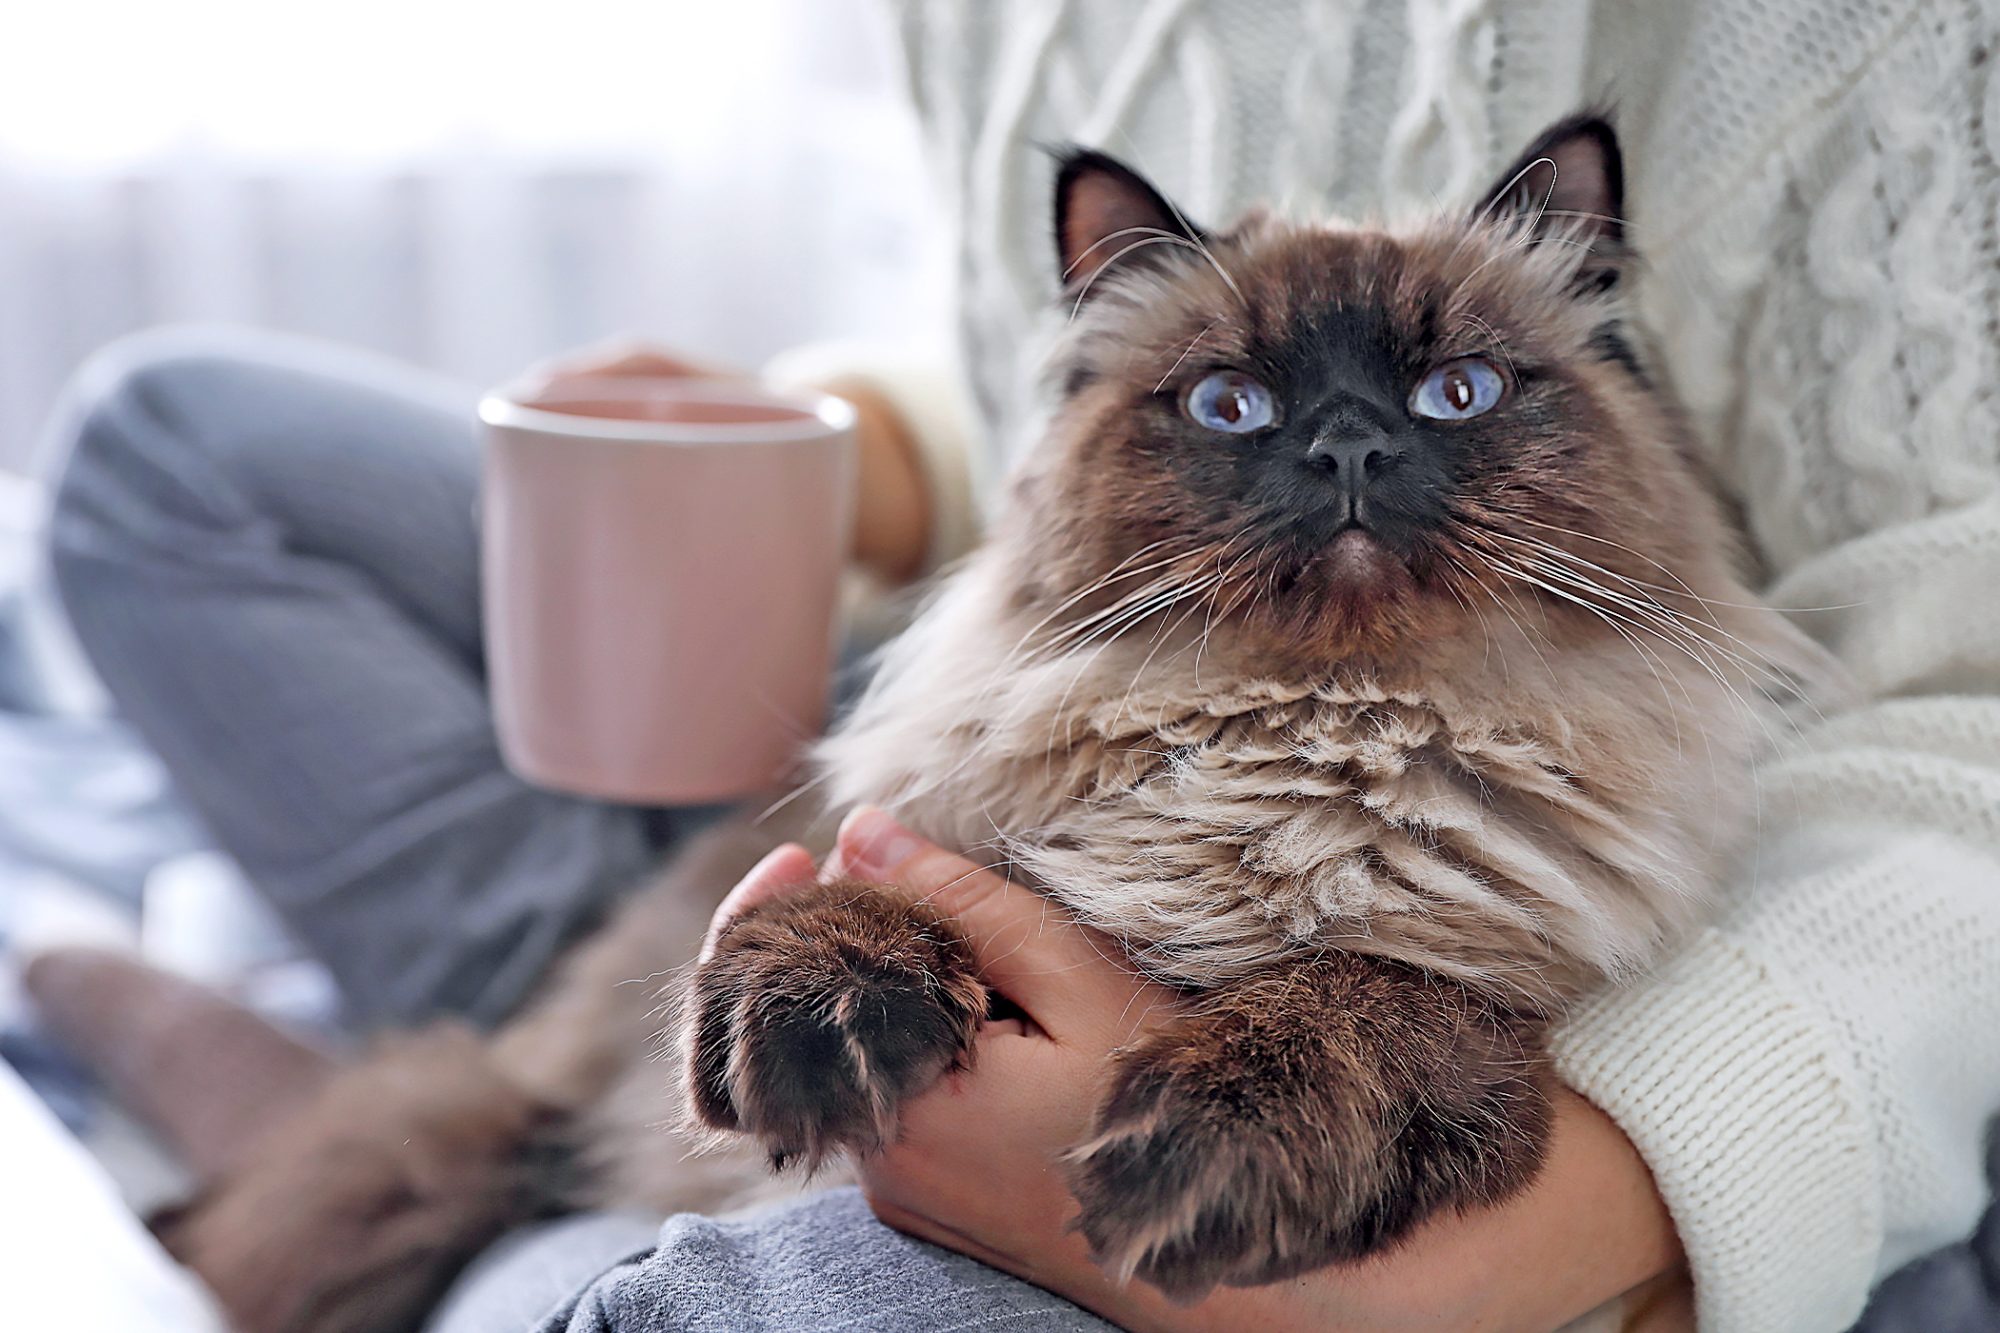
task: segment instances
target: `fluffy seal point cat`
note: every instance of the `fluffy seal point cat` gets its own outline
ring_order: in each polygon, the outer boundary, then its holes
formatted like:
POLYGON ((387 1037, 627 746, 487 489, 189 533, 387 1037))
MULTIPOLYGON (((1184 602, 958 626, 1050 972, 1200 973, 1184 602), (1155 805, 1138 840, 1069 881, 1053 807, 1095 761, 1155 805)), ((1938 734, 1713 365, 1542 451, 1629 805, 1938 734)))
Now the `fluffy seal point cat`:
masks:
MULTIPOLYGON (((1553 126, 1468 213, 1397 230, 1251 216, 1205 232, 1130 169, 1094 151, 1067 154, 1056 179, 1055 232, 1072 316, 1052 359, 1059 397, 1045 435, 1022 463, 996 531, 888 654, 870 692, 818 756, 836 806, 868 801, 1054 897, 1188 999, 1179 1022, 1118 1056, 1091 1137, 1069 1159, 1081 1227, 1102 1264, 1186 1298, 1374 1253, 1440 1210, 1498 1201, 1531 1179, 1547 1139, 1547 1027, 1586 989, 1642 967, 1699 917, 1715 872, 1755 807, 1748 774, 1771 694, 1788 690, 1813 653, 1737 582, 1728 527, 1696 471, 1682 421, 1638 358, 1622 312, 1629 265, 1619 150, 1608 122, 1588 115, 1553 126)), ((952 924, 890 889, 839 881, 736 921, 695 977, 685 1040, 691 1106, 707 1126, 752 1135, 781 1163, 877 1147, 893 1134, 898 1103, 968 1057, 989 999, 952 924)))
MULTIPOLYGON (((1633 274, 1616 137, 1600 116, 1556 124, 1464 212, 1398 228, 1248 215, 1221 232, 1200 229, 1129 168, 1093 151, 1063 157, 1054 195, 1066 322, 1051 359, 1051 412, 990 535, 886 654, 868 692, 816 756, 831 811, 865 802, 1055 898, 1185 998, 1171 1025, 1116 1055, 1090 1135, 1067 1158, 1081 1228, 1105 1267, 1187 1299, 1378 1252, 1439 1212, 1502 1200, 1534 1177, 1548 1136, 1548 1030, 1582 994, 1640 970, 1694 924, 1759 808, 1751 760, 1782 723, 1781 701, 1830 680, 1822 654, 1739 583, 1734 540, 1661 378, 1646 366, 1624 311, 1633 274)), ((993 1001, 954 925, 893 888, 841 880, 739 916, 682 985, 670 1038, 680 1086, 666 1103, 647 1048, 662 1022, 642 978, 691 958, 720 891, 786 829, 735 827, 693 851, 576 950, 526 1012, 490 1041, 448 1031, 406 1039, 350 1069, 161 1227, 247 1331, 410 1328, 464 1260, 518 1219, 588 1204, 679 1210, 734 1206, 770 1183, 761 1161, 814 1167, 890 1140, 901 1102, 965 1061, 993 1001), (729 1146, 699 1157, 659 1127, 679 1111, 729 1146)))

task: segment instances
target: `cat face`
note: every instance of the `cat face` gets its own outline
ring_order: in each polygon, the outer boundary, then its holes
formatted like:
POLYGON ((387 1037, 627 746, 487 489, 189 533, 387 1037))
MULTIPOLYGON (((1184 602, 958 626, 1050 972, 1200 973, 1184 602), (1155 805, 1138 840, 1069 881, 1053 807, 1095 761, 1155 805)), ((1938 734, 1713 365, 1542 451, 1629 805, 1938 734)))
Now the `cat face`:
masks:
POLYGON ((1384 650, 1537 601, 1568 611, 1629 579, 1651 584, 1725 545, 1712 505, 1690 473, 1672 412, 1641 371, 1620 328, 1620 278, 1626 264, 1619 151, 1608 124, 1582 117, 1553 127, 1469 212, 1403 231, 1292 223, 1254 214, 1221 234, 1204 233, 1130 170, 1094 152, 1069 156, 1057 180, 1057 235, 1073 317, 1055 364, 1063 392, 1050 434, 1023 473, 1018 498, 1038 595, 1070 599, 1081 616, 1148 594, 1160 616, 1183 608, 1206 628, 1329 653, 1384 650))

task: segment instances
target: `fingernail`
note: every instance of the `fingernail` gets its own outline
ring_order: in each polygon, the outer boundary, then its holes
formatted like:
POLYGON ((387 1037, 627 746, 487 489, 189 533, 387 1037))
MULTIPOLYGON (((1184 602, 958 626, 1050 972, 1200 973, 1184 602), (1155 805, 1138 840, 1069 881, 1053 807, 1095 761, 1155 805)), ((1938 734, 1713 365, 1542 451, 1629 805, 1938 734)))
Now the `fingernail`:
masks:
POLYGON ((889 877, 922 848, 922 842, 878 807, 862 806, 851 812, 842 823, 838 839, 843 852, 843 872, 860 878, 881 879, 889 877))
POLYGON ((743 877, 731 892, 730 898, 749 887, 756 886, 773 873, 773 867, 782 860, 792 855, 798 850, 795 844, 783 844, 766 853, 743 877))
POLYGON ((770 851, 732 888, 718 908, 718 914, 733 915, 771 899, 787 885, 782 882, 773 882, 776 864, 784 859, 801 853, 803 849, 794 844, 784 844, 770 851))
POLYGON ((769 902, 800 881, 784 882, 776 879, 775 866, 783 859, 793 855, 806 856, 805 849, 795 844, 784 844, 768 852, 728 893, 713 913, 699 956, 704 962, 714 949, 717 938, 735 919, 769 902))

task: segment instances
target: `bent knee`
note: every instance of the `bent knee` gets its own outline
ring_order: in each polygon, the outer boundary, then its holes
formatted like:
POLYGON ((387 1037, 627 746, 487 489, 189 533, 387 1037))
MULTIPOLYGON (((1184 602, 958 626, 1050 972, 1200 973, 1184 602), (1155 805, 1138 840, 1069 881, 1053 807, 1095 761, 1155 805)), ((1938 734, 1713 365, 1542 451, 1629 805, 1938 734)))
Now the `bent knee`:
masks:
POLYGON ((126 335, 103 346, 86 359, 72 377, 65 392, 58 432, 71 449, 57 463, 65 466, 78 447, 100 447, 103 432, 85 429, 108 424, 115 430, 126 410, 138 408, 168 430, 147 433, 163 440, 190 435, 189 426, 199 424, 201 404, 218 400, 217 389, 259 371, 265 359, 258 351, 259 335, 218 327, 193 325, 160 327, 126 335))
POLYGON ((199 469, 184 465, 187 453, 210 453, 243 386, 268 372, 269 357, 260 350, 264 335, 210 326, 167 326, 120 337, 89 356, 72 377, 59 404, 47 468, 58 511, 101 484, 151 472, 184 477, 199 469))
POLYGON ((121 337, 86 359, 66 388, 50 430, 43 469, 51 497, 45 538, 57 588, 67 596, 68 572, 78 560, 99 560, 167 509, 190 515, 227 502, 227 486, 220 483, 214 453, 234 394, 230 386, 257 372, 259 362, 252 335, 206 327, 169 327, 121 337))

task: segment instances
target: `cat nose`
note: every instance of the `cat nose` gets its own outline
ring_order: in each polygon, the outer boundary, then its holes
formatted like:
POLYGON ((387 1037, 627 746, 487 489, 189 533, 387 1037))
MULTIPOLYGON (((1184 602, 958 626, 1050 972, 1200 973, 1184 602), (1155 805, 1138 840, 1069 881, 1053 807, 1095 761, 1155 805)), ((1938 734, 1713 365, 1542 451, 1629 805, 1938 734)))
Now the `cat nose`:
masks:
POLYGON ((1321 435, 1313 440, 1306 453, 1306 463, 1335 484, 1349 503, 1351 514, 1357 508, 1363 494, 1374 479, 1393 464, 1401 451, 1381 433, 1369 432, 1360 434, 1321 435))

